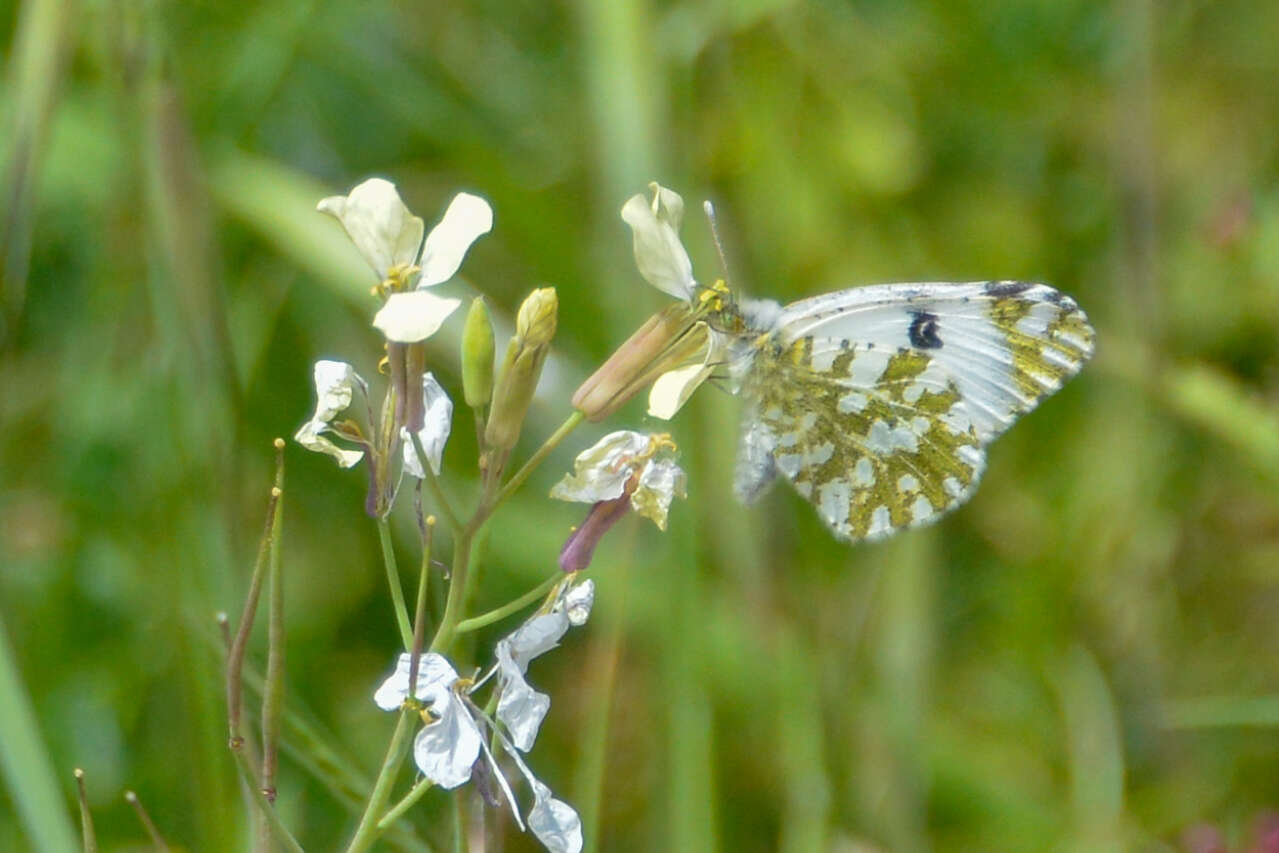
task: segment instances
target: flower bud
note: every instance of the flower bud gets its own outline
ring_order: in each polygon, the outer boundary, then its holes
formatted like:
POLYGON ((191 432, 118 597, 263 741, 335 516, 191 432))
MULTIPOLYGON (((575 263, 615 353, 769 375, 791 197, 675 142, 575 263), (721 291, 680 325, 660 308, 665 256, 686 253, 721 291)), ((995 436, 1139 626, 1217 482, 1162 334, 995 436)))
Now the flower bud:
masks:
POLYGON ((517 315, 516 332, 509 343, 501 369, 496 378, 491 407, 485 433, 485 441, 488 446, 499 451, 508 450, 516 443, 526 414, 535 392, 540 373, 556 328, 558 298, 554 288, 543 288, 534 291, 526 298, 517 315))
POLYGON ((462 335, 461 354, 461 367, 465 403, 473 409, 478 409, 490 403, 493 388, 495 347, 494 333, 484 298, 480 296, 474 299, 467 315, 462 335))
POLYGON ((591 376, 578 388, 572 399, 572 405, 594 423, 604 420, 665 372, 683 364, 705 351, 709 343, 706 323, 693 320, 693 312, 686 304, 676 303, 650 318, 591 376))
POLYGON ((522 304, 517 315, 516 337, 522 339, 527 346, 544 346, 550 343, 556 331, 558 302, 555 288, 549 287, 533 291, 522 304))

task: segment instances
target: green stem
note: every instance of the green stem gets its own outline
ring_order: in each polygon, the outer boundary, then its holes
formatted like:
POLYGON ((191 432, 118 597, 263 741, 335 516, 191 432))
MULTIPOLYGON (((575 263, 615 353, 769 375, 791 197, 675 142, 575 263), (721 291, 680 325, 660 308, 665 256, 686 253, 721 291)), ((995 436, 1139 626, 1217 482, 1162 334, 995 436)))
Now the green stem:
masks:
POLYGON ((447 498, 437 477, 429 464, 419 436, 415 433, 410 433, 411 442, 417 455, 419 465, 424 474, 424 481, 432 497, 455 537, 463 531, 461 525, 447 498))
POLYGON ((98 853, 98 845, 93 820, 88 803, 83 770, 77 767, 74 772, 77 785, 77 791, 81 820, 83 848, 83 853, 98 853))
POLYGON ((418 780, 406 795, 396 804, 378 821, 377 826, 379 830, 385 830, 389 827, 414 805, 418 802, 425 793, 435 785, 430 780, 423 778, 418 780))
POLYGON ((488 510, 488 515, 494 510, 521 486, 528 477, 557 446, 584 420, 584 415, 579 411, 575 410, 547 440, 507 482, 500 490, 496 499, 488 510))
POLYGON ((466 853, 469 849, 469 841, 466 830, 466 814, 464 790, 453 791, 454 843, 454 853, 466 853))
POLYGON ((404 650, 412 649, 413 634, 398 572, 388 520, 384 517, 378 519, 378 530, 390 592, 404 650))
POLYGON ((445 610, 429 650, 441 653, 449 646, 453 639, 465 605, 470 552, 473 533, 469 528, 455 539, 452 564, 450 568, 451 576, 445 610))
POLYGON ((427 594, 431 554, 434 535, 435 520, 433 516, 428 518, 424 526, 419 582, 414 619, 414 629, 409 676, 410 698, 416 699, 416 690, 420 659, 424 643, 427 594))
POLYGON ((287 850, 293 853, 304 853, 303 849, 284 824, 282 820, 254 779, 254 771, 243 751, 233 749, 232 753, 235 758, 238 769, 245 783, 245 788, 249 791, 277 841, 287 850))
MULTIPOLYGON (((284 596, 281 555, 281 531, 283 500, 276 499, 268 561, 268 656, 261 714, 262 746, 261 787, 269 800, 274 800, 281 718, 284 699, 284 596)), ((283 478, 282 459, 278 469, 273 495, 282 494, 283 478)), ((269 849, 269 845, 264 845, 262 849, 269 849)))
POLYGON ((544 596, 558 583, 566 576, 561 572, 557 572, 537 586, 523 595, 507 604, 483 614, 460 621, 456 627, 456 633, 464 633, 480 629, 498 621, 528 606, 544 596))
POLYGON ((346 853, 361 853, 371 847, 381 833, 377 816, 382 812, 389 797, 394 780, 411 742, 408 736, 412 729, 417 713, 408 707, 401 711, 381 769, 355 834, 346 849, 346 853))

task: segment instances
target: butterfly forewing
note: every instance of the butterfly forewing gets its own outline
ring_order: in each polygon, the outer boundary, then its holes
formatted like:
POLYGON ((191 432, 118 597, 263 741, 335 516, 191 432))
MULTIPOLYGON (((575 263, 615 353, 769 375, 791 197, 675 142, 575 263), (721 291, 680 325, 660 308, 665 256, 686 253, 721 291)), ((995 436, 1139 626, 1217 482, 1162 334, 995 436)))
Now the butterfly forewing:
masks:
POLYGON ((1092 352, 1093 331, 1073 300, 1045 285, 1016 282, 878 285, 819 296, 784 307, 772 328, 757 335, 742 386, 746 409, 737 481, 738 494, 749 501, 779 472, 788 478, 837 534, 846 539, 879 538, 901 528, 929 521, 968 498, 982 471, 986 444, 1080 369, 1092 352))

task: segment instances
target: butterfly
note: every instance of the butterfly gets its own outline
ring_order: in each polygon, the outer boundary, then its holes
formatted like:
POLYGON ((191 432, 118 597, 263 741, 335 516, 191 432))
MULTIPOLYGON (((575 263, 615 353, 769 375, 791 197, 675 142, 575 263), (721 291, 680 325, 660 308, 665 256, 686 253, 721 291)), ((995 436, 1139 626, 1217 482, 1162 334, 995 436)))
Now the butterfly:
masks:
POLYGON ((780 474, 812 505, 837 537, 850 541, 879 539, 901 529, 930 522, 963 503, 973 492, 984 469, 988 443, 1078 372, 1093 353, 1095 332, 1074 299, 1046 285, 1015 280, 965 283, 910 283, 871 285, 817 296, 784 306, 766 300, 724 304, 714 325, 730 338, 727 357, 732 383, 745 402, 734 487, 742 501, 754 502, 780 474))

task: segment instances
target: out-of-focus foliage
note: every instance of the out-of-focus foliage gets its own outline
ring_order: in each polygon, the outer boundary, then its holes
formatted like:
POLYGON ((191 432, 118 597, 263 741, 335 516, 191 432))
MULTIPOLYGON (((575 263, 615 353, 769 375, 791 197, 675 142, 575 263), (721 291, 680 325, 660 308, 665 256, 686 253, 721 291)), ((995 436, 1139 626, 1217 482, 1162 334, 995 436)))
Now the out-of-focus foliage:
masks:
MULTIPOLYGON (((736 287, 783 300, 880 280, 1031 278, 1069 291, 1096 321, 1099 355, 1081 376, 997 443, 976 499, 940 524, 875 546, 841 547, 787 489, 746 510, 730 499, 735 401, 708 385, 672 425, 691 484, 665 535, 632 517, 605 540, 593 565, 599 608, 589 627, 534 669, 556 704, 535 753, 540 775, 583 812, 589 845, 601 850, 1180 850, 1186 828, 1208 821, 1242 851, 1256 815, 1279 804, 1279 15, 1267 0, 771 2, 441 2, 83 3, 25 0, 0 17, 8 80, 0 94, 4 290, 0 359, 0 616, 70 819, 75 765, 84 767, 104 850, 130 849, 144 837, 119 793, 134 788, 172 844, 195 850, 238 849, 247 830, 225 734, 216 610, 239 611, 270 480, 271 438, 289 434, 310 414, 310 362, 340 357, 373 376, 380 353, 367 270, 314 203, 373 174, 393 179, 414 211, 429 218, 460 188, 484 194, 496 209, 496 229, 473 249, 464 276, 502 317, 534 286, 557 285, 562 315, 556 348, 518 458, 564 417, 571 388, 664 300, 636 274, 618 207, 651 179, 718 205, 736 287)), ((285 499, 289 707, 331 751, 341 770, 296 760, 315 748, 291 726, 278 808, 310 848, 331 849, 354 825, 347 786, 362 794, 392 727, 369 697, 398 651, 372 524, 361 515, 363 478, 291 446, 285 499)), ((480 553, 486 599, 500 603, 544 578, 580 509, 544 500, 545 490, 602 430, 577 434, 499 515, 480 553)), ((459 402, 458 316, 434 342, 434 368, 459 402)), ((30 850, 13 790, 0 787, 0 850, 30 850)), ((474 448, 462 409, 445 474, 464 493, 474 448)), ((691 215, 684 236, 704 280, 717 266, 706 224, 691 215)), ((414 812, 420 834, 433 838, 447 799, 432 792, 414 812)), ((642 404, 632 404, 607 427, 643 425, 642 404)), ((498 626, 476 638, 476 660, 486 660, 498 626)), ((509 850, 533 849, 507 825, 509 850)))

